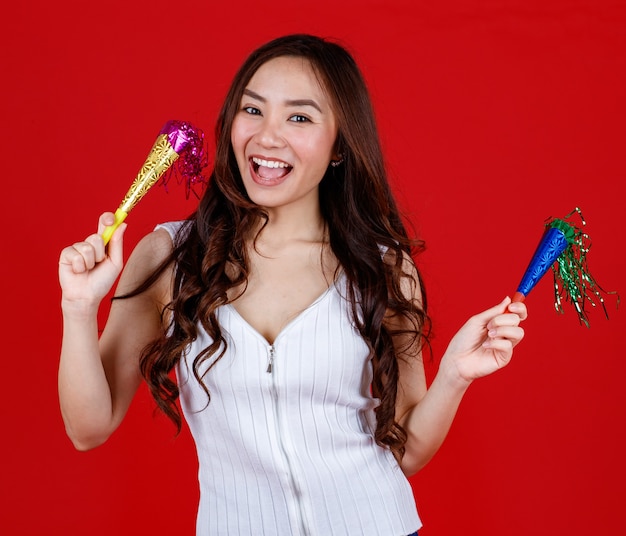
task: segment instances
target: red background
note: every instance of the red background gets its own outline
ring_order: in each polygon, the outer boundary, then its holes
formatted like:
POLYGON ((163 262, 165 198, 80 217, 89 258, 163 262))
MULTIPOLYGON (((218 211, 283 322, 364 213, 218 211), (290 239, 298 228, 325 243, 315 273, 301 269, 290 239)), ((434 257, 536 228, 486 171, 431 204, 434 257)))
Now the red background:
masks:
MULTIPOLYGON (((404 0, 229 2, 116 1, 112 2, 23 2, 3 7, 2 57, 3 254, 2 270, 4 366, 0 474, 0 533, 13 535, 192 534, 197 497, 195 453, 186 430, 176 440, 166 419, 152 416, 153 404, 142 390, 121 428, 105 446, 86 454, 74 451, 63 430, 55 389, 61 327, 56 266, 60 248, 92 232, 99 212, 117 207, 165 120, 191 120, 211 136, 216 113, 234 72, 249 51, 274 36, 301 31, 339 38, 354 52, 370 85, 395 191, 429 249, 419 260, 429 292, 435 324, 434 350, 440 356, 453 333, 468 316, 514 291, 541 234, 544 220, 581 206, 594 244, 589 257, 591 270, 605 288, 625 291, 625 254, 620 238, 623 221, 626 131, 626 5, 608 0, 446 0, 439 3, 404 0)), ((445 445, 429 465, 412 480, 426 536, 463 535, 496 536, 626 534, 623 508, 626 492, 624 376, 626 371, 621 335, 626 328, 623 312, 609 299, 610 320, 594 310, 590 329, 580 326, 573 309, 559 316, 552 309, 551 277, 544 278, 529 297, 527 337, 509 368, 472 386, 445 445)), ((155 223, 186 215, 195 205, 175 186, 169 194, 155 187, 128 217, 127 252, 155 223)))

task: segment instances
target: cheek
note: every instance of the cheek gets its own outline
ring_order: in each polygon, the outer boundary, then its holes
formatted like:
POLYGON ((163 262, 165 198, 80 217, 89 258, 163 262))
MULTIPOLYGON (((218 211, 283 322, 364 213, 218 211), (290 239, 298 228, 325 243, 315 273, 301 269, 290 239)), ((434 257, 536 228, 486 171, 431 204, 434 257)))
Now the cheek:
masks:
POLYGON ((319 132, 316 136, 303 138, 299 145, 302 152, 317 160, 329 160, 332 158, 335 142, 335 138, 331 132, 319 132))
POLYGON ((250 123, 238 115, 233 121, 230 136, 231 144, 236 154, 243 152, 253 133, 250 123))

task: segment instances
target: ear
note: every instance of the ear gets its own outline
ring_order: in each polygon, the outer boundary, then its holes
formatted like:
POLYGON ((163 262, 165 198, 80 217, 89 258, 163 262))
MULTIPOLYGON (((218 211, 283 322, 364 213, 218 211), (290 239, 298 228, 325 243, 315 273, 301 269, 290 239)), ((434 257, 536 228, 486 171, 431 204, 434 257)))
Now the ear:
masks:
POLYGON ((344 158, 344 154, 345 152, 343 148, 344 144, 342 142, 339 137, 335 143, 335 147, 334 147, 331 159, 331 164, 338 165, 343 162, 344 158))
POLYGON ((333 156, 333 158, 330 162, 330 164, 332 167, 336 167, 341 165, 343 162, 343 156, 340 154, 333 156))

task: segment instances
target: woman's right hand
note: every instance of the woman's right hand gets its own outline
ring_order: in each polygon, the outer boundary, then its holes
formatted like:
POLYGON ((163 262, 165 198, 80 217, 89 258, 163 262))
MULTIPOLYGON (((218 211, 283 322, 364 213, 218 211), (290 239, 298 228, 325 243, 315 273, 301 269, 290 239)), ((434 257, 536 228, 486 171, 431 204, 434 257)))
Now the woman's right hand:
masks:
POLYGON ((81 308, 97 308, 102 299, 108 294, 123 268, 123 235, 127 224, 121 224, 114 233, 107 247, 103 243, 102 234, 107 226, 114 224, 114 213, 106 212, 100 216, 98 224, 98 232, 87 237, 84 241, 75 243, 62 250, 59 261, 59 279, 63 295, 62 299, 64 307, 70 306, 77 306, 81 308))

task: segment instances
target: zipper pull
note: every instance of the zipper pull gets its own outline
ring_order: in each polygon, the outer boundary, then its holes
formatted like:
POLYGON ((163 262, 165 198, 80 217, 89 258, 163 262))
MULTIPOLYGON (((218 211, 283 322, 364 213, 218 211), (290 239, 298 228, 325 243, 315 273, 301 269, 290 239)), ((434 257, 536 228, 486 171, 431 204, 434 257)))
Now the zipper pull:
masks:
POLYGON ((266 372, 272 374, 274 355, 275 357, 275 350, 274 345, 270 345, 268 353, 268 365, 266 371, 266 372))

